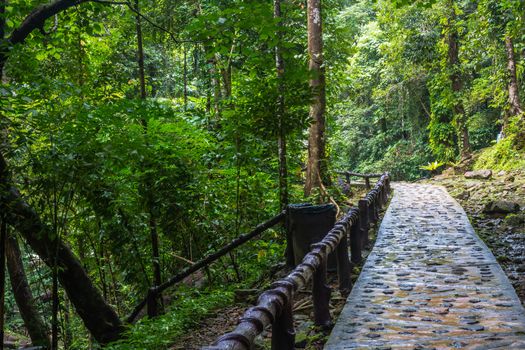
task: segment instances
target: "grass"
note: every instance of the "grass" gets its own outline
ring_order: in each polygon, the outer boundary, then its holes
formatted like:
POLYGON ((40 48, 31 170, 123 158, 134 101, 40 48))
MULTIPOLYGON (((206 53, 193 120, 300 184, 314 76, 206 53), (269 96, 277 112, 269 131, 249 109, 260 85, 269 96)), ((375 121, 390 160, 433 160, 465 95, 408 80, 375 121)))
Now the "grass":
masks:
POLYGON ((233 304, 233 292, 226 290, 214 290, 206 293, 200 293, 193 291, 188 291, 188 295, 178 295, 180 301, 164 315, 152 319, 144 318, 128 330, 124 339, 106 346, 105 349, 116 350, 130 350, 128 349, 141 350, 166 349, 179 337, 183 335, 190 329, 194 328, 197 324, 214 310, 233 304))

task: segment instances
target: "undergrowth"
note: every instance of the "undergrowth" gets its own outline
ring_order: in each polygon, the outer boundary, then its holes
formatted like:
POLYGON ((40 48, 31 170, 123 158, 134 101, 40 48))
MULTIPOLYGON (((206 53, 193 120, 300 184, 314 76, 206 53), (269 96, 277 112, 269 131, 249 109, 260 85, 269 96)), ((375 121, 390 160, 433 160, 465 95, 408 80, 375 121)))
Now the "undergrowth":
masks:
POLYGON ((474 169, 491 169, 495 171, 503 170, 508 171, 525 169, 525 150, 518 151, 511 146, 513 142, 512 137, 508 137, 490 147, 483 149, 479 155, 474 165, 474 169))
POLYGON ((193 328, 212 311, 233 304, 233 292, 229 290, 220 289, 207 292, 199 292, 195 290, 188 290, 187 295, 181 295, 180 301, 175 304, 170 310, 163 315, 152 319, 144 318, 126 332, 126 337, 122 340, 109 345, 104 349, 111 350, 127 350, 131 349, 140 350, 166 349, 179 337, 185 334, 185 332, 193 328))

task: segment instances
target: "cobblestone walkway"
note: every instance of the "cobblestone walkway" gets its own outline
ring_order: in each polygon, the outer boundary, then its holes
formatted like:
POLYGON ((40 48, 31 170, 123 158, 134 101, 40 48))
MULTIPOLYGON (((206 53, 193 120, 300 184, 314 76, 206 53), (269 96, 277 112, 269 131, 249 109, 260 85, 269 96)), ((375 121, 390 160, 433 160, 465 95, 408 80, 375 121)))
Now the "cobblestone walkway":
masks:
POLYGON ((525 311, 506 277, 493 255, 475 233, 463 209, 442 187, 416 184, 396 184, 393 199, 381 225, 376 243, 325 347, 330 350, 353 349, 525 349, 525 311))

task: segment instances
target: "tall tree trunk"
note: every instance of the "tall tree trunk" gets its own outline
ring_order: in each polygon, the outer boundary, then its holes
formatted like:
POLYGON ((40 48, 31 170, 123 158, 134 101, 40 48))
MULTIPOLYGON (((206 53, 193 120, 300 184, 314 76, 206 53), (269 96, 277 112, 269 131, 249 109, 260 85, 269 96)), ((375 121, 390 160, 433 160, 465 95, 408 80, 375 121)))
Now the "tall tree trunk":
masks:
POLYGON ((507 57, 507 66, 509 77, 508 91, 509 99, 509 113, 504 115, 503 126, 503 134, 508 126, 508 120, 509 116, 515 116, 520 114, 523 112, 519 95, 519 88, 516 70, 516 61, 515 57, 514 46, 512 38, 507 34, 505 37, 505 45, 507 57))
POLYGON ((463 88, 463 84, 459 59, 459 37, 456 25, 456 14, 454 0, 449 2, 450 17, 448 20, 448 61, 452 91, 454 92, 454 99, 455 99, 453 107, 454 119, 455 120, 461 158, 467 158, 471 153, 469 135, 467 125, 467 118, 463 104, 460 98, 460 94, 463 88))
POLYGON ((283 37, 282 27, 281 0, 274 0, 274 18, 278 20, 277 33, 278 42, 275 48, 275 54, 276 70, 278 82, 277 111, 278 135, 278 141, 277 139, 278 149, 279 177, 279 191, 280 207, 282 211, 288 204, 287 164, 286 139, 284 127, 285 109, 285 86, 284 77, 285 69, 281 46, 283 37))
POLYGON ((141 18, 139 14, 138 15, 139 9, 139 4, 138 0, 135 0, 135 8, 137 12, 135 19, 136 19, 136 24, 137 46, 137 57, 139 73, 140 94, 140 98, 145 99, 146 97, 145 72, 144 67, 144 61, 143 40, 142 33, 141 18))
POLYGON ((58 272, 58 277, 67 294, 87 328, 97 341, 103 344, 119 339, 124 329, 120 320, 115 312, 106 302, 92 282, 76 257, 65 243, 53 234, 52 230, 42 222, 35 210, 26 202, 11 180, 5 159, 0 152, 0 210, 6 214, 6 221, 20 233, 32 248, 49 267, 53 267, 58 244, 57 262, 59 267, 58 272))
POLYGON ((9 273, 13 294, 25 326, 28 332, 34 346, 42 346, 49 349, 50 343, 46 326, 39 313, 29 285, 26 276, 21 256, 20 248, 16 238, 13 234, 9 234, 7 239, 6 246, 7 266, 9 273))
MULTIPOLYGON (((217 62, 215 57, 210 57, 207 62, 208 66, 208 74, 210 78, 210 105, 211 103, 210 110, 213 108, 213 120, 212 125, 218 129, 220 129, 220 122, 221 116, 220 101, 222 97, 221 94, 221 83, 217 71, 217 62)), ((205 46, 206 57, 209 51, 205 46)))
POLYGON ((188 78, 187 57, 187 48, 185 44, 183 47, 183 86, 183 93, 184 111, 187 111, 188 97, 188 78))
MULTIPOLYGON (((156 287, 162 283, 161 278, 159 244, 159 239, 157 229, 157 225, 153 208, 154 204, 154 200, 152 192, 152 183, 148 177, 145 184, 146 192, 145 194, 150 218, 149 224, 152 252, 153 280, 156 287)), ((140 99, 146 99, 147 95, 146 94, 144 66, 143 40, 140 16, 137 13, 136 21, 138 61, 140 85, 140 99)), ((145 136, 147 137, 147 121, 143 119, 142 122, 145 136)), ((139 7, 138 0, 135 0, 135 6, 138 12, 139 7)))
POLYGON ((310 114, 311 124, 309 129, 308 150, 308 160, 306 172, 306 179, 304 191, 306 195, 310 195, 312 188, 320 186, 320 181, 327 181, 327 169, 325 149, 325 116, 324 116, 326 105, 325 82, 325 74, 323 64, 322 16, 321 13, 321 0, 307 0, 307 17, 308 39, 309 67, 311 75, 310 82, 310 86, 312 90, 313 98, 310 108, 310 114))

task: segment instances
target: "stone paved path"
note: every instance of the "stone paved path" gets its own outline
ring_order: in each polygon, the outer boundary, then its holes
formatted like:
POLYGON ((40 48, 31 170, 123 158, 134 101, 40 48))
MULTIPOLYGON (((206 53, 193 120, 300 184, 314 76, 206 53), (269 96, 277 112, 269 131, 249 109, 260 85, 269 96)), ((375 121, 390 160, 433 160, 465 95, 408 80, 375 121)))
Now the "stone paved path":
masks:
POLYGON ((396 184, 394 196, 381 225, 376 243, 325 347, 330 350, 357 349, 525 349, 525 311, 516 294, 493 255, 475 233, 463 209, 442 187, 416 184, 396 184))

